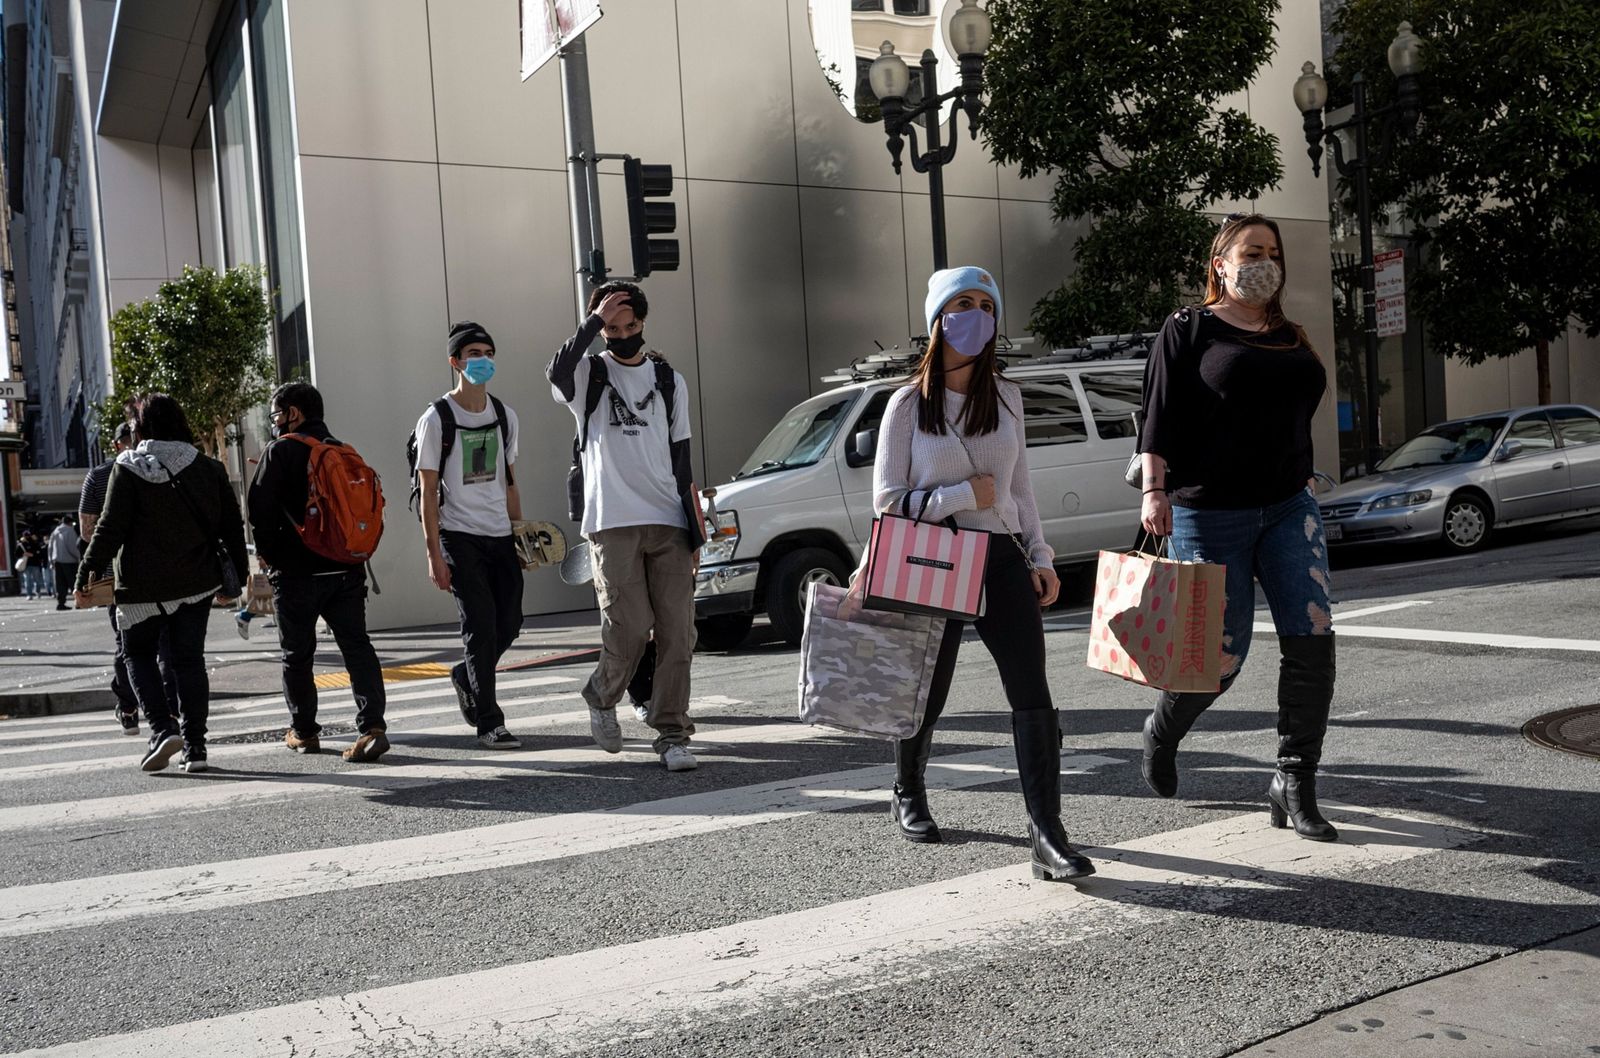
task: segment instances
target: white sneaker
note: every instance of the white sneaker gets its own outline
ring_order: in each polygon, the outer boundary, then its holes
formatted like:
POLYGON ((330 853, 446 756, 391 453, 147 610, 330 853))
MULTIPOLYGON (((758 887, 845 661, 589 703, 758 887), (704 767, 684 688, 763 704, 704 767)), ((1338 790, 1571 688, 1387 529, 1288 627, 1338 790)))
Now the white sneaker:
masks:
POLYGON ((491 731, 478 736, 479 743, 487 748, 496 749, 520 749, 521 744, 503 725, 491 731))
POLYGON ((666 769, 670 772, 676 772, 694 770, 698 767, 698 761, 687 745, 675 744, 667 747, 661 756, 666 769))
POLYGON ((648 710, 649 702, 643 703, 635 703, 632 708, 635 716, 639 722, 647 724, 649 714, 648 710))
POLYGON ((250 638, 250 622, 252 615, 248 615, 236 613, 235 617, 236 629, 237 633, 241 639, 248 641, 250 638))
POLYGON ((592 735, 597 745, 607 753, 620 753, 623 744, 621 732, 615 709, 602 710, 591 706, 589 710, 592 735))

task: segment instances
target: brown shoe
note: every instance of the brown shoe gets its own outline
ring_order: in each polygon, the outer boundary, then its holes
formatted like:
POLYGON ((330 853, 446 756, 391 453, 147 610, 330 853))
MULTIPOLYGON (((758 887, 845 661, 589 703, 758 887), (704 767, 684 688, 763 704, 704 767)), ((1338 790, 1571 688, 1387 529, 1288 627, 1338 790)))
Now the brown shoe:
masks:
POLYGON ((302 754, 320 754, 320 740, 317 736, 301 737, 291 727, 286 733, 284 742, 287 748, 302 754))
POLYGON ((381 755, 389 750, 390 745, 384 728, 373 728, 360 736, 355 743, 342 752, 342 759, 351 762, 376 762, 381 755))

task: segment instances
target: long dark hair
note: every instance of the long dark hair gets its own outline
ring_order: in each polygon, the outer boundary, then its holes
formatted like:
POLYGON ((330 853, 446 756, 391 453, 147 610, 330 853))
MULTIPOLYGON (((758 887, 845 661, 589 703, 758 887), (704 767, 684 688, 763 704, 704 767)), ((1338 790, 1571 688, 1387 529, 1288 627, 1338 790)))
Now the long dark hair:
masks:
POLYGON ((1282 294, 1287 285, 1287 263, 1282 251, 1283 241, 1279 224, 1274 220, 1259 213, 1235 213, 1228 216, 1215 235, 1206 264, 1207 276, 1203 307, 1221 302, 1224 297, 1223 283, 1212 263, 1218 257, 1226 258, 1227 254, 1240 239, 1247 228, 1258 225, 1269 228, 1278 242, 1280 250, 1279 266, 1282 272, 1282 282, 1265 307, 1265 327, 1262 334, 1275 332, 1287 327, 1293 331, 1294 339, 1290 344, 1249 343, 1261 348, 1305 348, 1316 353, 1303 326, 1285 316, 1282 304, 1282 294))
MULTIPOLYGON (((989 341, 973 362, 966 400, 956 423, 964 435, 977 436, 993 432, 999 428, 999 408, 1001 404, 997 381, 999 363, 996 351, 998 335, 989 341)), ((936 318, 932 326, 926 352, 910 383, 918 391, 918 427, 925 432, 943 436, 949 424, 945 412, 944 338, 942 332, 942 319, 936 318)))

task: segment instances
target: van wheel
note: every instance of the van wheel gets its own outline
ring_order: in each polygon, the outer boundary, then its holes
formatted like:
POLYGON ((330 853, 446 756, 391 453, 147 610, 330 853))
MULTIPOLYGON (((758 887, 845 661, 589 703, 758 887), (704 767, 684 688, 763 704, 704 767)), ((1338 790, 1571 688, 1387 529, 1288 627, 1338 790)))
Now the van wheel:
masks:
POLYGON ((716 652, 730 651, 740 646, 749 634, 753 624, 753 614, 725 614, 699 619, 696 623, 698 638, 696 646, 698 650, 716 652))
POLYGON ((1490 513, 1483 501, 1471 495, 1459 495, 1451 499, 1444 514, 1442 540, 1451 551, 1458 553, 1472 552, 1481 549, 1489 540, 1492 529, 1492 521, 1490 513))
POLYGON ((845 563, 831 551, 813 547, 799 549, 784 556, 774 566, 768 582, 765 608, 775 633, 789 645, 799 646, 802 637, 806 599, 813 583, 843 585, 849 577, 845 563))

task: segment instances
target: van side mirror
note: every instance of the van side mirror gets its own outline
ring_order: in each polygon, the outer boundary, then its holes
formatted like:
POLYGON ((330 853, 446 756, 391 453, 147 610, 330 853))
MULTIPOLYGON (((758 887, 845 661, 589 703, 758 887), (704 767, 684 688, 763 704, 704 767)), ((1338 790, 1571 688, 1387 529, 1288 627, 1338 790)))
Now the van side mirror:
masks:
POLYGON ((1508 440, 1501 445, 1496 457, 1496 462, 1503 462, 1517 457, 1525 450, 1523 442, 1516 440, 1508 440))
POLYGON ((855 433, 847 457, 847 463, 852 467, 860 467, 870 464, 875 458, 878 433, 877 428, 873 428, 855 433))

